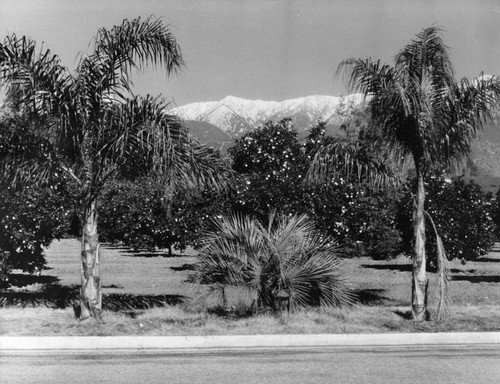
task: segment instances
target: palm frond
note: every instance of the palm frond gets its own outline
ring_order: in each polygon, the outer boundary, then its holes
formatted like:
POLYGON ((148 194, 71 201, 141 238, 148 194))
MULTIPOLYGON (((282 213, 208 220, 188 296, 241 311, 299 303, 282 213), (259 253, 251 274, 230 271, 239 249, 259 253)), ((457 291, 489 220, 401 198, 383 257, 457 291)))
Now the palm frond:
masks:
POLYGON ((234 174, 230 166, 229 160, 221 155, 219 151, 201 144, 193 137, 189 136, 180 157, 183 161, 179 161, 176 165, 175 173, 176 177, 177 189, 190 189, 201 190, 206 189, 218 191, 226 191, 231 187, 230 183, 234 174))
POLYGON ((46 184, 58 173, 62 173, 61 162, 55 150, 51 141, 39 134, 29 121, 20 117, 16 116, 0 122, 0 184, 16 188, 29 187, 46 184))
POLYGON ((493 76, 486 78, 481 74, 476 80, 463 79, 452 87, 445 96, 446 105, 438 128, 441 139, 435 143, 434 155, 431 159, 453 169, 460 169, 470 153, 472 143, 484 126, 493 120, 500 106, 500 78, 493 76))
POLYGON ((437 320, 444 320, 450 317, 451 299, 449 291, 450 275, 450 269, 448 257, 441 238, 438 232, 435 224, 430 214, 426 211, 424 212, 432 226, 436 237, 436 243, 437 247, 436 250, 439 287, 439 293, 437 313, 437 320))
POLYGON ((399 184, 398 172, 394 163, 374 154, 362 142, 346 139, 348 140, 338 140, 325 146, 318 151, 312 161, 305 179, 308 184, 328 184, 333 181, 344 180, 350 180, 353 176, 358 183, 366 182, 375 188, 388 187, 394 186, 399 184))
POLYGON ((347 87, 351 92, 361 92, 366 96, 376 95, 380 93, 381 90, 392 87, 393 81, 393 69, 388 65, 382 64, 380 60, 374 61, 370 58, 366 59, 361 59, 351 58, 343 61, 338 65, 336 72, 337 77, 341 74, 346 81, 347 87))
POLYGON ((419 84, 425 79, 431 79, 432 83, 437 85, 437 89, 453 84, 453 69, 449 55, 448 47, 444 44, 442 36, 443 30, 435 25, 424 29, 416 35, 414 39, 407 44, 395 57, 395 69, 398 79, 408 85, 419 84))
POLYGON ((143 22, 140 17, 132 20, 124 20, 121 25, 113 27, 110 31, 104 28, 99 30, 95 39, 95 51, 98 56, 107 56, 117 61, 119 67, 125 70, 129 65, 140 69, 144 63, 150 63, 155 66, 165 66, 167 74, 180 69, 184 64, 180 48, 175 38, 167 26, 163 23, 162 19, 149 16, 143 22))
POLYGON ((354 295, 347 285, 339 269, 338 248, 331 238, 320 236, 315 230, 311 221, 305 215, 299 216, 271 218, 270 225, 266 228, 250 217, 236 214, 217 221, 214 231, 207 234, 205 245, 199 254, 200 262, 196 265, 192 280, 199 282, 203 281, 221 285, 235 285, 244 288, 253 293, 256 303, 261 306, 275 307, 280 293, 286 293, 291 309, 308 306, 315 302, 325 307, 342 306, 348 307, 354 305, 354 295))
POLYGON ((43 46, 38 50, 34 41, 27 37, 18 37, 14 34, 6 37, 3 43, 0 43, 0 83, 4 83, 10 88, 21 92, 23 98, 24 104, 28 107, 32 108, 32 112, 45 113, 49 109, 57 106, 56 99, 61 98, 62 94, 66 89, 68 74, 67 69, 61 65, 58 56, 51 53, 49 49, 43 46))
MULTIPOLYGON (((476 134, 493 115, 500 105, 500 82, 498 78, 481 76, 474 81, 464 80, 456 82, 447 46, 443 43, 442 30, 434 25, 422 30, 395 56, 394 67, 381 66, 380 62, 375 62, 370 59, 350 59, 341 63, 339 68, 346 70, 348 75, 347 84, 350 89, 359 90, 370 97, 371 114, 375 126, 379 128, 381 139, 386 142, 386 147, 396 162, 410 158, 421 177, 425 177, 437 168, 448 169, 458 166, 469 156, 472 142, 476 134)), ((446 273, 444 248, 441 240, 436 232, 439 256, 443 261, 440 268, 441 289, 440 318, 445 308, 446 273)), ((330 177, 337 171, 328 169, 325 164, 319 163, 315 167, 330 177)), ((414 257, 424 258, 424 254, 420 253, 414 257)), ((424 301, 418 305, 426 305, 424 301)))
POLYGON ((161 19, 151 16, 142 21, 140 17, 132 20, 124 20, 121 25, 115 26, 111 29, 101 28, 96 35, 94 43, 95 49, 94 54, 82 58, 78 70, 82 79, 91 80, 92 88, 101 89, 122 87, 128 90, 130 89, 130 72, 132 68, 140 70, 147 65, 151 65, 155 68, 164 67, 167 74, 180 71, 184 64, 180 48, 174 36, 161 19))

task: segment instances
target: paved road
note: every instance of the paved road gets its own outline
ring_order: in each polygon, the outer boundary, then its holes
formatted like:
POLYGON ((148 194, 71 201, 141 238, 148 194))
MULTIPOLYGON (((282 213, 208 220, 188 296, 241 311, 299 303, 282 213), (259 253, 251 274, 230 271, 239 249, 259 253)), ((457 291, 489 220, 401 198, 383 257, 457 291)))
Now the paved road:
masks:
POLYGON ((466 383, 500 383, 500 347, 458 347, 434 347, 330 348, 299 350, 207 351, 202 353, 142 352, 107 353, 77 352, 26 352, 8 353, 4 351, 0 356, 0 380, 1 384, 14 383, 61 384, 76 383, 144 383, 148 384, 165 383, 198 383, 237 384, 256 383, 291 384, 354 383, 358 384, 425 383, 455 384, 466 383))

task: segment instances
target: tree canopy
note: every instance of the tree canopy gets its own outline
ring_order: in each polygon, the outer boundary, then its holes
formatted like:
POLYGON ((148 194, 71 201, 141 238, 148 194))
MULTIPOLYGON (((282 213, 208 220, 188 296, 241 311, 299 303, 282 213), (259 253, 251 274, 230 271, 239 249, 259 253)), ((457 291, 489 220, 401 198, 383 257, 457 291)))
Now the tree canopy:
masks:
POLYGON ((225 184, 228 175, 224 160, 192 140, 179 120, 165 113, 167 102, 164 97, 138 96, 132 93, 131 73, 148 65, 163 69, 167 75, 181 70, 184 61, 177 41, 162 19, 150 17, 146 19, 126 20, 111 29, 100 28, 91 43, 91 53, 80 54, 77 69, 72 72, 62 65, 58 57, 43 45, 38 47, 36 42, 25 36, 8 35, 0 45, 0 81, 9 92, 19 96, 19 112, 28 122, 33 134, 46 138, 48 145, 41 148, 42 154, 31 159, 22 151, 1 159, 3 178, 11 184, 36 184, 58 171, 78 185, 80 195, 83 230, 82 251, 82 280, 80 318, 92 317, 99 318, 102 304, 101 297, 97 219, 97 200, 104 185, 112 177, 119 174, 123 177, 135 177, 146 173, 153 176, 165 186, 165 198, 168 206, 174 190, 181 185, 189 187, 206 186, 217 189, 225 184))
MULTIPOLYGON (((437 168, 448 169, 462 163, 469 153, 472 140, 485 122, 491 119, 500 99, 500 78, 493 76, 489 77, 481 74, 474 80, 463 79, 459 81, 455 79, 448 48, 444 43, 441 30, 436 25, 424 29, 396 54, 393 67, 378 60, 350 58, 340 63, 337 72, 345 74, 349 90, 361 92, 369 99, 372 119, 379 132, 381 146, 395 161, 400 162, 411 159, 417 175, 417 182, 414 192, 414 236, 412 310, 414 319, 423 320, 427 315, 426 299, 427 283, 426 270, 424 205, 425 201, 425 190, 424 179, 437 168)), ((443 248, 439 246, 440 259, 444 258, 443 248)))

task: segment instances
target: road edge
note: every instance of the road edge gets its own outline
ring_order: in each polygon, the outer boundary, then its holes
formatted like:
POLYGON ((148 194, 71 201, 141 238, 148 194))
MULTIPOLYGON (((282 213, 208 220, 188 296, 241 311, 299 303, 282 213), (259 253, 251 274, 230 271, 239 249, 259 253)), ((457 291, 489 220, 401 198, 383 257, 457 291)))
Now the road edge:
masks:
POLYGON ((500 345, 500 332, 468 333, 415 333, 393 334, 296 334, 274 335, 223 335, 201 336, 90 336, 55 337, 7 336, 0 337, 0 352, 15 351, 64 350, 177 350, 210 349, 263 348, 334 347, 380 346, 429 345, 500 345))

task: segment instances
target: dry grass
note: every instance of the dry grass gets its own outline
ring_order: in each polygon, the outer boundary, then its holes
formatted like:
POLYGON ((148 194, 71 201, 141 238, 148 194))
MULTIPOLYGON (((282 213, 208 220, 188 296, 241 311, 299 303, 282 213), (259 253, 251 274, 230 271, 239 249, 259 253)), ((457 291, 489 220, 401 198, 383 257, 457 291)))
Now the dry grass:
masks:
POLYGON ((370 333, 451 332, 500 331, 500 308, 491 306, 457 308, 452 319, 441 322, 415 322, 407 320, 407 307, 374 307, 360 306, 345 317, 323 311, 311 310, 297 312, 284 319, 271 314, 265 314, 240 318, 226 318, 204 312, 191 312, 177 306, 147 310, 133 319, 124 313, 104 312, 104 322, 97 323, 92 321, 77 322, 70 309, 28 308, 5 308, 0 310, 1 324, 0 336, 95 336, 146 335, 168 336, 175 335, 268 334, 370 333))
MULTIPOLYGON (((79 322, 75 319, 71 308, 54 309, 37 306, 30 308, 7 307, 0 309, 0 335, 33 335, 37 336, 78 335, 110 336, 115 335, 191 335, 313 333, 351 333, 500 331, 500 253, 493 252, 481 260, 463 265, 453 261, 451 287, 453 295, 452 319, 440 322, 432 321, 420 323, 409 320, 410 282, 409 260, 403 257, 388 261, 374 261, 367 258, 344 260, 343 267, 351 282, 352 288, 358 291, 361 304, 344 317, 340 313, 322 311, 314 309, 294 313, 283 319, 272 314, 262 314, 254 316, 223 316, 207 311, 206 305, 195 304, 188 300, 204 292, 206 288, 185 283, 190 266, 195 260, 193 252, 170 258, 159 253, 149 254, 136 254, 125 249, 105 247, 102 258, 104 295, 128 294, 140 298, 148 298, 163 295, 170 297, 185 296, 187 301, 183 304, 132 312, 104 311, 104 322, 96 323, 91 321, 79 322)), ((65 287, 77 286, 79 278, 78 241, 64 240, 54 244, 48 251, 49 270, 44 273, 43 281, 65 287)), ((43 288, 43 284, 36 283, 17 288, 16 294, 30 295, 43 288)), ((431 282, 430 309, 435 310, 436 277, 430 274, 431 282)), ((238 305, 243 298, 235 291, 231 305, 238 305)))

